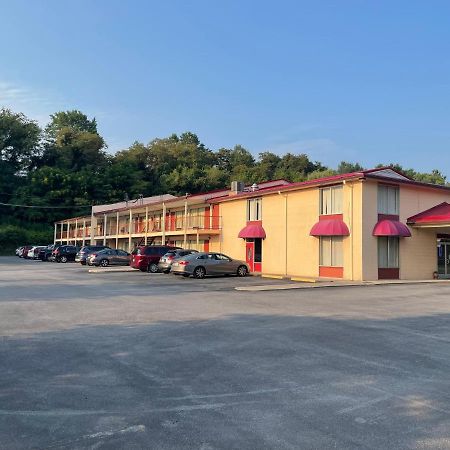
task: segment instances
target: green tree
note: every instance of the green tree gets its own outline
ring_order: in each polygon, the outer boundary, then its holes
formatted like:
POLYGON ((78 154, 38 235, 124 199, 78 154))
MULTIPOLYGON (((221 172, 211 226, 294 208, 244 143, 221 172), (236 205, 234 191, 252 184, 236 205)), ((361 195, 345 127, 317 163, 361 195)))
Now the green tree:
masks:
POLYGON ((364 170, 364 168, 358 163, 352 163, 344 161, 341 161, 338 167, 337 172, 340 174, 350 173, 354 172, 358 172, 364 170))
POLYGON ((50 123, 46 126, 45 131, 47 138, 56 139, 59 132, 63 129, 68 128, 75 131, 84 132, 95 134, 98 134, 96 118, 90 119, 85 114, 78 110, 70 110, 68 111, 61 111, 54 114, 50 115, 50 123))
POLYGON ((30 120, 23 113, 15 113, 8 109, 0 109, 0 161, 7 165, 16 173, 28 170, 32 165, 34 160, 41 152, 40 142, 41 136, 41 130, 35 121, 30 120))

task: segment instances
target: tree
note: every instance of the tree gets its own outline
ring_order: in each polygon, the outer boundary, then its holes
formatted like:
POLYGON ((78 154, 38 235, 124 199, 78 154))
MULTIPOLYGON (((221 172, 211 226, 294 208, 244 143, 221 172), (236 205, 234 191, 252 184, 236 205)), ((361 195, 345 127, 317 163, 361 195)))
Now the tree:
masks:
POLYGON ((51 121, 47 126, 45 130, 46 138, 45 149, 40 162, 40 166, 53 166, 76 171, 88 167, 96 173, 105 166, 106 160, 106 156, 103 150, 106 146, 104 141, 97 131, 97 126, 95 118, 90 119, 84 114, 77 110, 60 112, 51 115, 51 121))
POLYGON ((31 167, 34 158, 40 154, 41 149, 40 144, 41 134, 41 130, 35 121, 30 120, 23 113, 15 113, 8 109, 4 108, 0 110, 0 160, 6 164, 16 173, 27 170, 31 167))
POLYGON ((96 118, 90 119, 85 114, 78 110, 70 110, 68 111, 61 111, 54 114, 50 115, 51 122, 46 126, 45 131, 48 139, 56 139, 59 132, 63 129, 68 128, 75 131, 84 132, 95 134, 98 134, 96 118))
POLYGON ((352 163, 344 161, 341 161, 338 167, 337 172, 340 174, 350 173, 354 172, 358 172, 364 170, 364 168, 358 163, 352 163))

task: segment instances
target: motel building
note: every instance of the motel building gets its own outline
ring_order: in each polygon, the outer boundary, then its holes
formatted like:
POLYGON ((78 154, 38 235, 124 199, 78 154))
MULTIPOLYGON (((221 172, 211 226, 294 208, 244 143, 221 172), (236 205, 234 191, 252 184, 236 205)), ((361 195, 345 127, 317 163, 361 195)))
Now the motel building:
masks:
POLYGON ((90 216, 67 219, 55 223, 55 243, 79 245, 102 244, 131 251, 138 245, 167 244, 204 251, 221 252, 233 258, 245 260, 253 273, 313 279, 371 280, 386 279, 421 280, 436 278, 450 278, 450 187, 417 182, 390 168, 379 168, 292 184, 285 180, 276 180, 245 187, 243 183, 233 182, 231 188, 199 194, 178 197, 167 195, 139 199, 133 202, 94 206, 90 216))

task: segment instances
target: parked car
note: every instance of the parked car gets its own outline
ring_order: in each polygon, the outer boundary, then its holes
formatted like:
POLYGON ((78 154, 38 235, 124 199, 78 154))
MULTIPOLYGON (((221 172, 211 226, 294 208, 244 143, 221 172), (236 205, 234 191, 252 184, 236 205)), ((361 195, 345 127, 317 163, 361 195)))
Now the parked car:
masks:
POLYGON ((249 271, 248 265, 244 261, 233 259, 221 253, 207 252, 202 252, 200 253, 195 253, 175 260, 172 264, 171 271, 175 274, 181 274, 186 277, 192 275, 196 278, 203 278, 207 275, 223 275, 234 274, 238 276, 243 277, 247 275, 249 271))
POLYGON ((15 251, 15 255, 19 257, 21 256, 22 252, 24 247, 22 246, 20 247, 18 247, 15 251))
POLYGON ((74 246, 70 245, 62 245, 52 251, 52 255, 50 259, 51 259, 57 262, 65 263, 69 261, 74 261, 76 255, 79 250, 79 247, 74 246))
POLYGON ((28 251, 34 246, 29 245, 22 247, 22 251, 19 255, 19 257, 26 259, 28 258, 28 251))
POLYGON ((153 246, 139 246, 133 250, 131 255, 130 266, 139 270, 154 273, 158 272, 158 264, 161 257, 169 251, 179 249, 181 247, 163 246, 151 245, 153 246))
POLYGON ((105 245, 99 245, 95 246, 93 245, 89 245, 87 246, 83 246, 76 255, 75 260, 75 262, 79 262, 83 265, 86 265, 87 261, 87 258, 90 254, 101 251, 105 249, 110 249, 110 247, 105 245))
POLYGON ((62 245, 58 243, 59 244, 50 244, 44 248, 39 251, 39 253, 38 258, 42 261, 48 261, 51 256, 53 250, 62 245))
POLYGON ((108 248, 92 253, 87 256, 87 264, 90 265, 106 267, 110 265, 129 265, 131 255, 127 252, 123 250, 117 249, 112 249, 108 248))
POLYGON ((194 253, 198 253, 198 251, 189 249, 185 250, 186 249, 180 249, 178 250, 172 250, 164 254, 161 258, 158 264, 158 268, 161 272, 166 273, 170 272, 173 261, 177 259, 194 253))
POLYGON ((30 259, 38 259, 40 250, 45 248, 45 246, 33 246, 29 251, 28 249, 27 258, 30 259))

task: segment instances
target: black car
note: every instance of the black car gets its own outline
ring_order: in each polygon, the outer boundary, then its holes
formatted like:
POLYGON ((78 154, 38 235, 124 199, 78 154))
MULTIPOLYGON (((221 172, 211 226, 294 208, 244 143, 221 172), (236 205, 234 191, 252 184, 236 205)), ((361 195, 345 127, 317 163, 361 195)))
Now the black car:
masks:
POLYGON ((52 251, 61 246, 61 244, 51 244, 39 251, 38 259, 45 262, 49 260, 50 256, 52 255, 52 251))
POLYGON ((80 248, 80 247, 75 246, 71 245, 62 245, 52 251, 52 255, 51 258, 52 259, 57 262, 65 263, 69 261, 75 261, 75 259, 76 255, 80 248))
POLYGON ((110 247, 102 245, 95 246, 93 245, 89 245, 87 246, 83 246, 76 255, 75 260, 75 262, 79 262, 83 265, 87 265, 87 258, 91 253, 100 251, 106 249, 110 249, 110 247))

